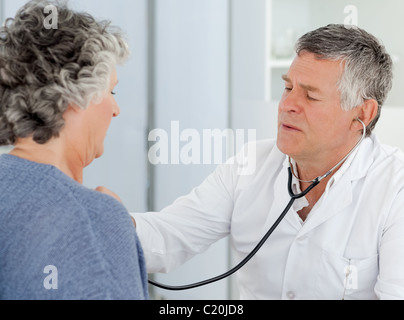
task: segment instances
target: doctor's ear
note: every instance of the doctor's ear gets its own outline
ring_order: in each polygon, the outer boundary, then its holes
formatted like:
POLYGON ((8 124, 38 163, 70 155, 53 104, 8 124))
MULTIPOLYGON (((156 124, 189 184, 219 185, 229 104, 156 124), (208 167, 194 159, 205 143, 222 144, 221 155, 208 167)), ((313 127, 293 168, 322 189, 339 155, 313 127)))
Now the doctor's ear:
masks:
POLYGON ((358 120, 356 119, 358 118, 364 123, 367 128, 376 117, 378 113, 378 107, 379 109, 378 103, 376 100, 372 99, 367 99, 369 100, 365 100, 363 104, 357 107, 359 112, 357 116, 354 120, 358 120))

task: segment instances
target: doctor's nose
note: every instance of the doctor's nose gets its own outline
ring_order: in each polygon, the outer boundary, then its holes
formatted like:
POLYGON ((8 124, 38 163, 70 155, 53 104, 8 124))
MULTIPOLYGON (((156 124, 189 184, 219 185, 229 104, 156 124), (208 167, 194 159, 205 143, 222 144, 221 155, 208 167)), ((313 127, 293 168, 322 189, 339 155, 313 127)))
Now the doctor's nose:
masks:
POLYGON ((279 111, 286 112, 297 112, 297 113, 301 112, 302 108, 302 98, 299 92, 296 92, 293 88, 292 90, 288 89, 285 89, 279 104, 279 111))

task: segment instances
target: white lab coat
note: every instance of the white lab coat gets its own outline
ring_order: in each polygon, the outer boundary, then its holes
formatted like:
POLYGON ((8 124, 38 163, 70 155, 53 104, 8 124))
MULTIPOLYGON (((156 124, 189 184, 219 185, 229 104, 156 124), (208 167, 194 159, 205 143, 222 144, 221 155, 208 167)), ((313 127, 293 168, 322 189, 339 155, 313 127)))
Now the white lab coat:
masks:
MULTIPOLYGON (((299 208, 299 203, 295 203, 279 226, 253 259, 237 273, 240 299, 404 299, 404 158, 400 150, 379 144, 377 137, 373 136, 364 140, 359 148, 330 180, 323 195, 312 210, 307 220, 303 224, 296 212, 299 208)), ((290 200, 287 187, 288 177, 287 168, 289 164, 286 156, 279 151, 274 140, 256 142, 256 171, 250 175, 239 175, 238 162, 222 165, 199 186, 188 195, 179 199, 175 203, 158 213, 133 214, 137 224, 137 231, 144 249, 149 273, 167 272, 208 248, 215 241, 229 235, 238 260, 242 260, 256 245, 273 224, 290 200)))

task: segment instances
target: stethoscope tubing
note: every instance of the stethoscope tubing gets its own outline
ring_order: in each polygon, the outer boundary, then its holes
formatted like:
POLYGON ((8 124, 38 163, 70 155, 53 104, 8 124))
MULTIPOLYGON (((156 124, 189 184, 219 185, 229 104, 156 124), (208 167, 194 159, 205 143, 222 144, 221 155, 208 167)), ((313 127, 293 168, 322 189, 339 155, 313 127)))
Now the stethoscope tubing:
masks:
POLYGON ((223 274, 203 281, 192 284, 179 286, 172 286, 163 284, 149 279, 149 283, 157 287, 168 290, 175 291, 187 290, 192 289, 219 281, 228 277, 235 273, 251 260, 260 249, 275 230, 286 215, 288 213, 294 202, 296 200, 303 197, 308 193, 316 186, 321 182, 318 179, 311 184, 305 191, 297 195, 293 194, 292 187, 292 173, 290 168, 288 168, 288 187, 291 198, 288 204, 283 211, 279 217, 261 240, 256 246, 249 254, 246 258, 243 259, 240 263, 230 270, 223 274))

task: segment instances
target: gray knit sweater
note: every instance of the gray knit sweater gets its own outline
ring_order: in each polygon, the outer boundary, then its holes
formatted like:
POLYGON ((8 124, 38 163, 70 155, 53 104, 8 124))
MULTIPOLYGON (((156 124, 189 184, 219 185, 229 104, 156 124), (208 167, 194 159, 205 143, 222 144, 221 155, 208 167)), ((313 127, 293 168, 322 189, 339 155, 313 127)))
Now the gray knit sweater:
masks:
POLYGON ((114 198, 86 188, 73 180, 53 166, 40 164, 9 155, 1 155, 0 160, 0 300, 97 300, 101 299, 124 300, 148 299, 147 278, 143 253, 134 227, 126 209, 114 198))

